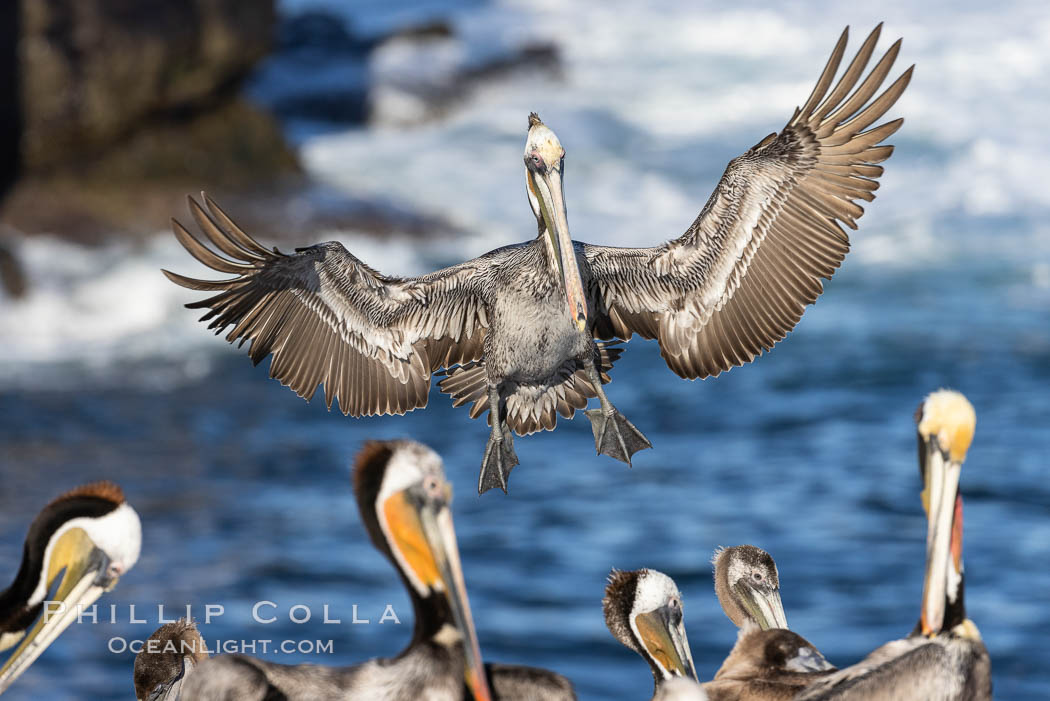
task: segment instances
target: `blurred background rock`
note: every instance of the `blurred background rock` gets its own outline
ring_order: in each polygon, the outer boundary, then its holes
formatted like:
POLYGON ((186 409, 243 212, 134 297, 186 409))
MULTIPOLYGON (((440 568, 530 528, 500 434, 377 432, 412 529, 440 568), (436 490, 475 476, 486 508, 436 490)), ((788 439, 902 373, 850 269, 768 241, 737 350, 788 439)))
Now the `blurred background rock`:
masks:
POLYGON ((412 14, 357 33, 350 21, 321 8, 287 12, 279 22, 274 0, 20 0, 3 4, 0 91, 3 125, 0 184, 0 276, 9 295, 24 295, 28 282, 11 244, 12 237, 47 233, 91 245, 119 236, 143 236, 164 228, 171 214, 182 211, 184 195, 207 187, 261 236, 298 234, 319 228, 348 228, 376 233, 446 231, 454 227, 389 203, 319 186, 304 175, 289 137, 367 123, 412 126, 442 115, 477 84, 523 67, 557 73, 558 53, 552 44, 536 43, 466 52, 448 21, 412 14), (295 199, 298 205, 292 212, 282 203, 295 199))
POLYGON ((296 159, 273 117, 241 97, 243 80, 270 49, 277 21, 273 1, 239 2, 235 0, 166 0, 144 3, 133 0, 26 0, 7 4, 6 13, 17 13, 13 53, 8 43, 7 61, 14 60, 16 79, 5 84, 4 103, 16 110, 21 129, 16 130, 20 179, 5 207, 4 222, 25 233, 50 232, 89 241, 112 231, 141 232, 145 226, 160 226, 174 208, 173 194, 205 179, 240 188, 299 171, 296 159))

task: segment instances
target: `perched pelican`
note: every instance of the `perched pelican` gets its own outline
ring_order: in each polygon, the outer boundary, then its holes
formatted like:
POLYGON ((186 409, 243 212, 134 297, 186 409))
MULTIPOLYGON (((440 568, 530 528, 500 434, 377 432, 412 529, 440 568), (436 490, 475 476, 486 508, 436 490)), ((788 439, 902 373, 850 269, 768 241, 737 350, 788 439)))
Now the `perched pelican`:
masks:
POLYGON ((198 664, 209 657, 205 643, 193 622, 184 618, 159 627, 145 643, 142 650, 135 658, 133 677, 137 701, 177 701, 184 682, 198 664))
POLYGON ((22 641, 0 669, 0 695, 7 689, 78 616, 81 610, 90 607, 103 593, 112 589, 122 575, 133 567, 139 556, 141 541, 141 525, 137 513, 126 501, 119 486, 107 481, 79 486, 50 502, 31 523, 25 542, 21 564, 13 583, 0 593, 0 651, 22 641), (61 573, 62 577, 53 598, 48 595, 61 573), (28 630, 35 619, 37 625, 28 630))
MULTIPOLYGON (((207 211, 190 199, 191 214, 216 251, 202 244, 176 221, 174 235, 195 258, 214 270, 235 275, 227 280, 201 281, 164 271, 179 286, 216 293, 187 307, 211 309, 201 318, 230 342, 251 340, 250 357, 256 364, 272 352, 270 375, 309 400, 323 384, 326 404, 351 415, 400 414, 427 405, 431 374, 447 369, 439 386, 459 406, 470 403, 472 419, 488 411, 491 430, 479 475, 479 491, 506 487, 509 472, 518 462, 511 437, 555 428, 558 413, 568 418, 597 396, 601 407, 588 410, 598 452, 629 463, 634 452, 652 445, 612 404, 601 388, 621 350, 594 339, 656 338, 669 368, 686 379, 704 378, 747 363, 785 337, 845 257, 850 241, 840 224, 855 229, 863 210, 855 200, 872 201, 892 145, 878 145, 901 127, 901 118, 871 128, 899 98, 911 78, 911 67, 876 97, 900 49, 896 41, 863 81, 881 26, 873 31, 832 89, 848 36, 844 30, 811 95, 779 134, 771 134, 731 162, 702 211, 681 237, 652 248, 615 248, 571 241, 562 186, 565 151, 554 132, 532 113, 524 152, 526 192, 540 232, 535 240, 498 249, 473 260, 420 277, 400 278, 380 274, 333 241, 299 249, 291 255, 262 247, 205 196, 207 211)), ((449 164, 450 170, 477 165, 467 153, 449 164)))
POLYGON ((958 488, 961 469, 972 439, 976 421, 974 408, 961 393, 942 389, 929 395, 915 412, 918 431, 920 472, 923 481, 922 502, 928 518, 926 566, 919 623, 908 637, 886 643, 856 665, 846 668, 811 687, 798 698, 866 700, 904 698, 919 698, 931 701, 983 701, 992 698, 990 659, 977 628, 965 613, 962 550, 962 500, 958 488))
POLYGON ((765 551, 750 544, 717 550, 713 558, 716 593, 725 613, 740 629, 737 641, 712 681, 702 685, 712 701, 786 701, 835 668, 828 663, 817 649, 800 635, 788 630, 779 590, 779 578, 775 560, 765 551))
POLYGON ((354 472, 354 488, 363 522, 375 546, 396 566, 413 602, 415 621, 413 637, 408 647, 394 659, 376 659, 351 667, 323 667, 315 665, 283 665, 240 655, 215 656, 201 662, 182 684, 182 697, 196 701, 260 701, 273 698, 295 701, 336 698, 346 701, 400 701, 404 699, 430 699, 434 701, 521 699, 556 701, 576 699, 571 684, 563 676, 541 669, 501 665, 483 666, 464 584, 451 513, 452 487, 445 479, 441 459, 431 449, 412 441, 368 443, 358 456, 354 472))
POLYGON ((729 548, 719 548, 712 559, 716 594, 724 612, 738 628, 742 628, 749 622, 763 630, 775 628, 787 629, 788 627, 780 596, 778 571, 774 560, 766 551, 751 545, 742 545, 729 548))
POLYGON ((663 698, 665 682, 676 677, 697 680, 696 674, 685 630, 681 595, 673 580, 661 572, 649 569, 622 571, 614 570, 610 573, 603 600, 604 616, 608 629, 620 643, 642 656, 650 666, 654 681, 654 699, 663 698))

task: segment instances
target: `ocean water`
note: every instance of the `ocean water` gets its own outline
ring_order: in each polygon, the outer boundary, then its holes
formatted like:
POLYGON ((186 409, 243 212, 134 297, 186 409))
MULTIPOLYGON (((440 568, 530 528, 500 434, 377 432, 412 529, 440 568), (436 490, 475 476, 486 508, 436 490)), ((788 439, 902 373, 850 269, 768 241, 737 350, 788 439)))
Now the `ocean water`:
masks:
MULTIPOLYGON (((520 179, 526 114, 534 109, 556 130, 567 150, 566 197, 574 239, 645 246, 679 234, 694 217, 729 160, 783 124, 809 91, 843 25, 851 24, 852 48, 878 20, 886 20, 881 47, 904 36, 898 71, 916 62, 915 80, 890 115, 906 117, 875 202, 868 206, 846 263, 790 337, 754 364, 706 381, 683 382, 665 367, 654 343, 634 339, 614 370, 609 397, 655 444, 628 466, 596 455, 584 416, 519 441, 510 495, 474 493, 487 428, 434 391, 430 408, 404 416, 352 420, 301 401, 201 327, 181 304, 196 297, 160 277, 158 268, 202 272, 169 236, 88 251, 47 237, 20 245, 34 289, 25 301, 0 301, 0 571, 15 572, 26 527, 42 504, 71 486, 102 477, 120 482, 144 521, 142 560, 101 603, 117 605, 115 620, 71 627, 8 693, 10 699, 123 699, 131 696, 132 654, 108 649, 153 632, 161 603, 167 616, 190 605, 208 641, 332 641, 331 652, 262 655, 279 661, 345 664, 396 653, 411 637, 411 610, 397 577, 364 535, 348 482, 352 454, 369 438, 414 437, 441 452, 456 490, 455 519, 471 602, 485 659, 545 666, 570 676, 582 699, 642 699, 652 692, 647 666, 606 632, 599 605, 609 568, 655 567, 674 577, 684 595, 686 625, 700 678, 710 680, 736 637, 713 595, 709 559, 716 546, 753 542, 777 558, 789 624, 843 667, 885 641, 909 633, 919 613, 925 531, 915 459, 913 410, 926 393, 944 385, 966 392, 979 414, 976 436, 962 475, 968 610, 990 649, 998 698, 1041 699, 1050 687, 1050 491, 1046 478, 1050 448, 1050 195, 1042 174, 1050 146, 1043 124, 1050 102, 1043 79, 1050 66, 1050 14, 1038 3, 884 4, 877 10, 811 2, 775 9, 753 3, 642 6, 620 0, 584 7, 547 2, 368 4, 340 10, 357 26, 376 31, 423 17, 448 16, 459 34, 464 57, 540 38, 561 47, 562 78, 519 75, 478 87, 443 119, 412 128, 301 129, 289 124, 310 173, 327 184, 442 217, 464 233, 456 238, 371 240, 354 231, 318 232, 316 241, 338 237, 358 256, 389 273, 420 273, 534 234, 520 179), (254 623, 250 608, 259 600, 273 601, 274 624, 254 623), (290 609, 308 605, 311 622, 290 622, 290 609), (388 603, 402 622, 377 623, 388 603), (224 606, 204 625, 207 604, 224 606), (341 624, 322 623, 324 604, 341 624)), ((370 71, 412 61, 394 45, 376 53, 370 71)), ((319 5, 295 0, 286 11, 319 5)))

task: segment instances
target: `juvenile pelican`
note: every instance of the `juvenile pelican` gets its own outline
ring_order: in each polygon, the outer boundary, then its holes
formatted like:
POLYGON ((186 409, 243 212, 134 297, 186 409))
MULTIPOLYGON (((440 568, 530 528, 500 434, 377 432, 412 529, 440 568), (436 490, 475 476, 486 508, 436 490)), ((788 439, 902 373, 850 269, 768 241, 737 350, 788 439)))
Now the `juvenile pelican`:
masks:
POLYGON ((81 608, 88 608, 105 592, 113 589, 121 576, 133 567, 139 556, 141 541, 141 525, 137 513, 126 501, 120 487, 108 482, 98 482, 77 487, 50 502, 31 523, 24 545, 22 561, 13 583, 0 593, 0 651, 22 642, 0 668, 0 695, 4 692, 78 616, 81 608), (52 599, 48 595, 61 573, 62 578, 52 599))
POLYGON ((451 515, 452 488, 444 475, 441 459, 428 447, 409 441, 368 443, 358 456, 354 472, 354 487, 362 519, 374 545, 394 564, 413 602, 415 625, 411 643, 394 659, 376 659, 351 667, 323 667, 315 665, 282 665, 241 655, 221 655, 202 661, 182 683, 182 698, 197 701, 262 701, 278 697, 286 701, 309 701, 338 698, 344 701, 400 701, 404 699, 428 699, 434 701, 525 699, 568 701, 576 697, 566 678, 546 670, 505 665, 483 666, 465 588, 451 515))
POLYGON ((765 551, 750 544, 715 550, 713 559, 715 592, 724 612, 739 629, 750 623, 763 630, 788 627, 780 595, 778 571, 774 559, 765 551))
POLYGON ((725 613, 740 629, 737 641, 712 681, 703 685, 711 701, 786 701, 834 669, 814 646, 798 634, 788 630, 779 590, 779 576, 774 559, 765 551, 750 544, 717 550, 713 558, 716 593, 725 613))
POLYGON ((928 395, 916 413, 918 431, 920 472, 923 483, 922 502, 928 521, 925 577, 919 622, 908 637, 886 643, 856 665, 846 668, 809 688, 799 699, 845 699, 861 701, 879 699, 914 698, 929 701, 984 701, 992 698, 990 659, 977 628, 965 613, 962 550, 962 500, 958 489, 961 469, 973 436, 976 419, 972 404, 959 392, 941 390, 928 395))
MULTIPOLYGON (((270 374, 308 400, 323 384, 326 404, 351 415, 398 414, 426 406, 432 373, 448 369, 439 386, 459 406, 470 403, 472 419, 488 411, 491 430, 479 475, 479 491, 506 487, 509 472, 518 462, 511 437, 555 428, 558 413, 568 418, 597 396, 600 407, 588 411, 598 452, 629 463, 634 452, 652 445, 611 403, 601 388, 621 350, 594 339, 656 338, 669 368, 686 379, 703 378, 749 362, 786 336, 845 257, 850 242, 840 223, 854 229, 863 211, 855 200, 872 201, 892 146, 879 144, 901 127, 901 118, 871 128, 899 98, 910 80, 911 67, 876 97, 899 51, 898 40, 861 82, 879 35, 876 27, 832 89, 848 36, 844 30, 810 96, 779 134, 770 134, 731 163, 697 218, 681 237, 652 248, 617 248, 573 242, 570 238, 562 186, 565 150, 552 130, 531 114, 524 156, 526 193, 539 228, 536 240, 497 249, 476 259, 420 277, 400 278, 379 274, 335 241, 297 249, 293 255, 265 248, 240 229, 206 196, 206 211, 191 199, 190 211, 216 253, 174 221, 174 234, 187 250, 208 267, 235 277, 212 282, 164 272, 176 284, 217 294, 186 306, 209 309, 202 319, 231 342, 251 341, 249 356, 256 364, 272 353, 270 374)), ((476 167, 468 153, 449 168, 476 167)))
POLYGON ((603 600, 603 607, 606 625, 615 638, 625 646, 639 654, 650 666, 654 681, 654 699, 663 698, 665 682, 674 678, 697 679, 683 620, 682 596, 672 579, 659 571, 644 569, 633 571, 620 571, 614 569, 609 576, 603 600))
POLYGON ((137 701, 178 701, 182 685, 198 664, 209 657, 205 643, 193 622, 185 618, 159 627, 145 643, 142 649, 135 659, 133 677, 137 701))

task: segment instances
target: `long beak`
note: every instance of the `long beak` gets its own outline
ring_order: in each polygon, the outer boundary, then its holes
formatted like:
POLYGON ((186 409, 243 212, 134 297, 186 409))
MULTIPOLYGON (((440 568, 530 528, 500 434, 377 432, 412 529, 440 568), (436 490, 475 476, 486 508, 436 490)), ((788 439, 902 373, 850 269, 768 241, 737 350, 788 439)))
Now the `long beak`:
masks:
POLYGON ((734 587, 739 600, 742 605, 754 619, 762 630, 766 630, 774 628, 788 629, 788 626, 780 595, 779 590, 769 587, 756 587, 749 585, 745 579, 737 583, 734 587))
POLYGON ((463 636, 466 660, 465 681, 476 701, 491 701, 492 697, 489 689, 467 595, 451 513, 449 506, 445 505, 436 510, 427 506, 420 511, 420 521, 425 536, 432 550, 440 578, 445 590, 455 623, 463 636))
POLYGON ((530 174, 533 178, 541 204, 548 235, 555 254, 562 277, 570 317, 581 332, 586 329, 588 315, 587 303, 572 241, 569 232, 560 170, 552 168, 540 175, 530 174))
POLYGON ((961 532, 956 536, 955 524, 957 511, 961 514, 961 502, 957 493, 962 463, 940 449, 936 435, 926 440, 925 469, 926 485, 922 495, 928 518, 926 566, 920 623, 922 633, 928 636, 935 635, 942 630, 946 605, 946 597, 957 593, 958 584, 961 580, 961 532), (953 549, 958 551, 958 558, 954 557, 953 549))
POLYGON ((673 621, 669 607, 662 607, 652 611, 637 615, 634 620, 641 642, 649 656, 671 675, 686 677, 697 680, 695 669, 684 625, 681 620, 673 621))
POLYGON ((110 559, 96 547, 80 528, 69 530, 55 545, 52 554, 48 578, 48 587, 63 569, 64 574, 54 599, 44 602, 44 610, 39 620, 0 670, 0 695, 4 692, 79 615, 80 611, 90 606, 105 592, 113 588, 118 578, 109 573, 110 559))

